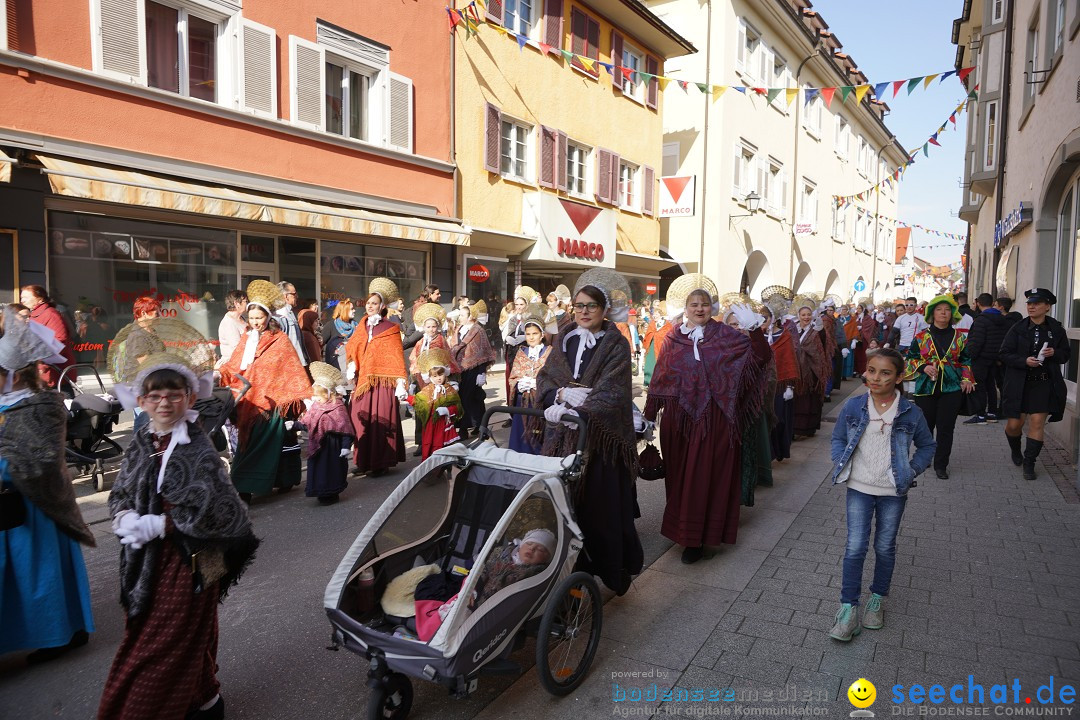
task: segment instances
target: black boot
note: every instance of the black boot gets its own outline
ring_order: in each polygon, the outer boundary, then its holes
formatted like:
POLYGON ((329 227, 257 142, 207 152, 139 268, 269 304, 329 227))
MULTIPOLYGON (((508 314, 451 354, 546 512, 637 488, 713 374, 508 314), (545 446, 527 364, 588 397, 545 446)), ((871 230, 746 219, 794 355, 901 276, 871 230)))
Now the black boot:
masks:
POLYGON ((1019 466, 1023 464, 1023 455, 1021 446, 1022 436, 1014 437, 1010 435, 1006 434, 1007 439, 1011 450, 1011 458, 1014 465, 1019 466))
POLYGON ((1043 446, 1043 441, 1038 441, 1028 437, 1026 446, 1023 457, 1023 476, 1025 480, 1035 480, 1037 476, 1035 469, 1035 462, 1043 446))

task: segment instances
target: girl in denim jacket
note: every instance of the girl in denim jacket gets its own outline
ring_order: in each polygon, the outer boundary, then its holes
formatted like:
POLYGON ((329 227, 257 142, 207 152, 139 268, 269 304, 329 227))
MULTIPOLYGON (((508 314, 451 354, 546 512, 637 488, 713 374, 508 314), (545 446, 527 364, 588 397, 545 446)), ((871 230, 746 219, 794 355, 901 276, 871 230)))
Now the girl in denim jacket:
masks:
POLYGON ((895 563, 896 539, 906 503, 906 494, 917 476, 930 466, 937 445, 920 409, 901 395, 897 388, 904 371, 904 359, 896 350, 883 349, 869 352, 865 377, 869 390, 868 395, 849 398, 841 410, 832 435, 831 456, 834 466, 832 476, 834 484, 846 482, 847 540, 843 566, 841 606, 830 634, 832 638, 847 642, 864 628, 877 629, 883 627, 882 601, 888 593, 895 563), (872 521, 877 516, 874 543, 876 562, 870 597, 860 623, 858 613, 863 568, 872 521), (917 451, 909 458, 912 444, 917 451))

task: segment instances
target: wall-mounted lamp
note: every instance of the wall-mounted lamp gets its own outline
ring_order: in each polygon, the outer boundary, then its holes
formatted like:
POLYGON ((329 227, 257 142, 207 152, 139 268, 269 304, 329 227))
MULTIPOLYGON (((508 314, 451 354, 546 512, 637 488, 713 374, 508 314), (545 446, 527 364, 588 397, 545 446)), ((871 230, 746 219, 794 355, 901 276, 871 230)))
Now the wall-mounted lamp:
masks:
POLYGON ((735 215, 729 215, 729 228, 735 225, 735 219, 749 217, 755 214, 760 204, 761 198, 755 191, 751 191, 744 199, 747 208, 749 212, 745 214, 735 215))

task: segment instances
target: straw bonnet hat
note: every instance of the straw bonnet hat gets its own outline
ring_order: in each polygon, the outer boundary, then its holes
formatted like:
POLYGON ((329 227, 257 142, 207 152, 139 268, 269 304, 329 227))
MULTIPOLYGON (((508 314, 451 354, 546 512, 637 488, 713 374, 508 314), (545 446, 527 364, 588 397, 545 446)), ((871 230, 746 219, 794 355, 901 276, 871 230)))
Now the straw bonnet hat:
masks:
POLYGON ((521 321, 523 325, 533 324, 538 326, 543 331, 547 331, 549 309, 545 306, 538 306, 534 307, 530 305, 523 314, 521 321))
POLYGON ((246 290, 249 308, 253 305, 261 307, 270 314, 285 305, 284 297, 277 285, 266 280, 258 279, 250 282, 246 290))
POLYGON ((385 277, 376 277, 371 280, 368 287, 368 294, 378 294, 387 307, 394 307, 400 300, 400 294, 397 285, 392 281, 385 277))
POLYGON ((213 388, 213 371, 216 358, 213 345, 197 330, 178 318, 155 318, 143 326, 133 322, 118 332, 108 351, 106 363, 113 375, 115 395, 128 410, 136 406, 144 380, 152 372, 164 369, 173 370, 184 376, 190 389, 201 399, 210 398, 213 388))
POLYGON ((719 300, 722 316, 726 316, 731 310, 733 305, 742 304, 753 307, 753 302, 749 296, 744 293, 738 292, 730 292, 724 294, 719 300))
POLYGON ((716 314, 719 310, 718 290, 714 282, 706 276, 700 273, 690 273, 681 276, 672 282, 668 289, 666 297, 668 317, 673 318, 683 313, 685 309, 687 297, 696 290, 704 290, 712 300, 712 314, 716 314))
POLYGON ((777 297, 783 299, 786 303, 790 303, 794 298, 794 294, 791 289, 781 285, 772 285, 765 287, 761 294, 762 301, 769 305, 772 298, 777 297))
POLYGON ((420 354, 417 361, 420 372, 424 374, 430 374, 431 370, 436 367, 442 367, 449 372, 453 368, 452 358, 448 350, 444 348, 430 348, 420 354))
POLYGON ((564 284, 559 284, 553 292, 561 303, 566 304, 570 303, 572 299, 570 289, 564 284))
POLYGON ((527 303, 538 302, 539 298, 536 290, 526 285, 523 285, 516 288, 513 295, 514 298, 522 298, 527 303))
POLYGON ((413 323, 418 329, 422 329, 425 322, 429 319, 435 319, 439 325, 441 327, 446 318, 446 313, 442 307, 436 303, 425 303, 416 309, 413 314, 413 323))
POLYGON ((336 392, 338 388, 345 384, 344 379, 339 369, 329 364, 319 361, 314 361, 308 365, 308 369, 313 379, 313 384, 317 385, 331 392, 336 392))
POLYGON ((473 320, 476 320, 481 315, 488 313, 488 309, 485 301, 482 299, 470 306, 470 315, 473 320))
POLYGON ((592 286, 597 288, 604 294, 606 301, 606 317, 613 322, 627 322, 629 314, 629 308, 631 300, 631 291, 625 277, 611 269, 605 268, 593 268, 584 272, 578 279, 575 285, 573 298, 586 286, 592 286))
POLYGON ((819 302, 812 296, 808 294, 799 294, 793 300, 790 307, 791 314, 797 315, 800 309, 804 307, 809 308, 812 312, 818 309, 819 302))

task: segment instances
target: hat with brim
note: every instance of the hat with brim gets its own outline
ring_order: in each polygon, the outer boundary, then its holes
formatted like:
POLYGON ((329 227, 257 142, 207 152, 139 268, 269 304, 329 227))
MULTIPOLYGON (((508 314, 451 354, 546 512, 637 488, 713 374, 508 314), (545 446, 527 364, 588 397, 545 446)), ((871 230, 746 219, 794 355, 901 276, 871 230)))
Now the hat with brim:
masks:
POLYGON ((319 361, 315 361, 309 364, 308 369, 312 377, 314 385, 317 385, 331 392, 336 392, 338 388, 344 385, 344 379, 339 369, 324 362, 319 361))
POLYGON ((1025 291, 1025 300, 1027 303, 1044 302, 1054 306, 1057 302, 1056 296, 1048 289, 1044 288, 1033 288, 1025 291))
POLYGON ((447 317, 443 308, 438 303, 425 303, 416 309, 413 314, 414 325, 419 329, 423 329, 424 323, 429 319, 434 319, 440 328, 447 317))
POLYGON ((936 297, 927 304, 924 314, 924 318, 928 324, 933 324, 933 316, 935 308, 942 303, 948 304, 952 309, 952 313, 951 322, 958 322, 961 318, 956 300, 950 295, 941 295, 936 297))

